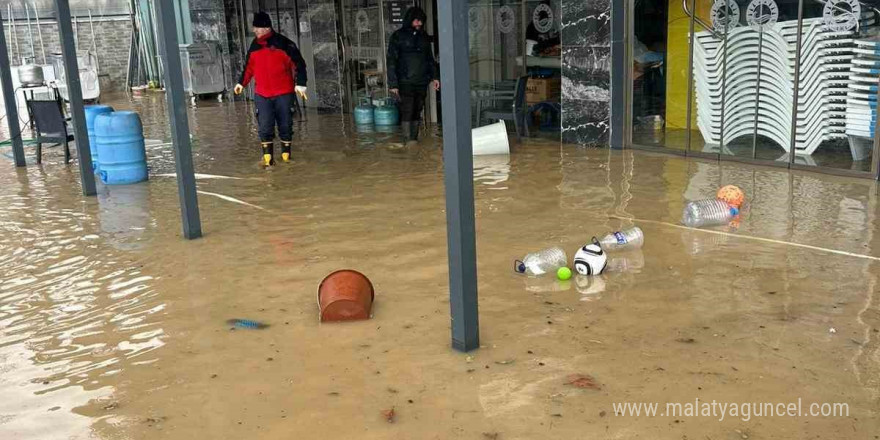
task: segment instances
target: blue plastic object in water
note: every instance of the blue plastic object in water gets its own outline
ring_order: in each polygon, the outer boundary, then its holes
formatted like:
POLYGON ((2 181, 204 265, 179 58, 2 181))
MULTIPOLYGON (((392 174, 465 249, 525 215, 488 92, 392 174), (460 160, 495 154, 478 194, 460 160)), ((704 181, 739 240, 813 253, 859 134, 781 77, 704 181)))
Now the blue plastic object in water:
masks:
POLYGON ((96 117, 94 126, 99 162, 99 175, 103 183, 110 185, 129 184, 140 182, 147 180, 148 174, 142 124, 137 112, 121 111, 110 113, 101 114, 96 117))
POLYGON ((245 319, 227 319, 227 324, 231 326, 248 329, 263 329, 269 327, 269 325, 256 321, 245 319))
POLYGON ((375 116, 374 117, 376 125, 387 126, 397 125, 399 122, 399 112, 395 103, 391 99, 386 99, 381 106, 377 107, 374 112, 375 116))
POLYGON ((94 124, 96 117, 100 114, 110 113, 113 112, 113 108, 106 105, 89 105, 84 108, 88 136, 91 155, 93 172, 97 173, 99 171, 99 167, 97 147, 94 129, 94 124))
POLYGON ((373 124, 374 120, 374 106, 370 103, 369 99, 364 99, 354 110, 354 119, 356 125, 366 125, 373 124))

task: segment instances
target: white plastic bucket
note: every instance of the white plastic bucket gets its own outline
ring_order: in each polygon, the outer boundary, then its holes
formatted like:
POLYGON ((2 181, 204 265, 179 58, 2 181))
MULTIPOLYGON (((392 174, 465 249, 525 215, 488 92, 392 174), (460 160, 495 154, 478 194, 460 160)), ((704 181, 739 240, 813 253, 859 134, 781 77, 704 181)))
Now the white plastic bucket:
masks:
POLYGON ((488 155, 509 154, 509 141, 505 122, 503 120, 496 123, 482 127, 477 128, 472 130, 472 135, 473 155, 488 155))

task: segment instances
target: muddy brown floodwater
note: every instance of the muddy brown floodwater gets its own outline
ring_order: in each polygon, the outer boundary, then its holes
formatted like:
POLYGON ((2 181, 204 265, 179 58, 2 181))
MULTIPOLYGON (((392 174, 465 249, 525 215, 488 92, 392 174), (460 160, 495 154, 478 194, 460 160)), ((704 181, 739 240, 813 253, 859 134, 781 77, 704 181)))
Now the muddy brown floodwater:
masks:
POLYGON ((204 239, 182 240, 172 153, 160 96, 132 102, 118 100, 115 107, 139 110, 145 122, 151 178, 147 184, 99 188, 98 198, 81 197, 76 166, 64 166, 59 149, 49 149, 43 165, 18 169, 0 156, 0 433, 2 439, 500 439, 876 439, 880 432, 880 337, 878 205, 877 182, 747 165, 701 161, 639 152, 586 149, 537 139, 518 147, 508 160, 479 158, 474 165, 482 348, 467 355, 451 350, 441 150, 436 136, 411 149, 388 148, 391 133, 357 131, 345 116, 312 114, 297 124, 294 163, 261 170, 250 106, 206 103, 191 112, 196 172, 207 175, 198 180, 204 239), (554 244, 572 252, 594 235, 635 224, 645 230, 646 242, 642 251, 612 255, 616 272, 564 282, 525 278, 512 272, 513 259, 554 244), (341 267, 367 273, 378 291, 371 321, 319 325, 315 290, 324 276, 341 267), (684 200, 710 196, 724 183, 744 188, 749 200, 738 229, 689 230, 677 226, 684 200), (813 403, 846 403, 849 415, 824 417, 663 415, 666 403, 788 403, 801 400, 804 411, 813 403), (661 404, 657 416, 620 414, 615 405, 627 402, 661 404), (232 317, 269 323, 264 330, 229 329, 232 317))

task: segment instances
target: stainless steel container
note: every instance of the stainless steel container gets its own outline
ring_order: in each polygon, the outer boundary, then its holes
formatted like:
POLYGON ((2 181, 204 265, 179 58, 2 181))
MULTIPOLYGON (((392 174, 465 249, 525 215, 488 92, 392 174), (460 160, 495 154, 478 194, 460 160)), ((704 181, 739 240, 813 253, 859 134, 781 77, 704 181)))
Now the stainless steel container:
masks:
POLYGON ((44 85, 44 78, 42 66, 31 64, 26 64, 18 67, 19 82, 25 87, 35 87, 44 85))

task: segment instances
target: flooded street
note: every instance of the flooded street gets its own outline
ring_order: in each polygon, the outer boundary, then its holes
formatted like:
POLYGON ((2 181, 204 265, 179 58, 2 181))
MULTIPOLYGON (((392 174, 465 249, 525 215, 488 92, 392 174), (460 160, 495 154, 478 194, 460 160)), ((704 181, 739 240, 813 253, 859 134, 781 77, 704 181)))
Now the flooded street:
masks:
POLYGON ((702 161, 642 152, 588 149, 537 139, 516 147, 509 159, 476 158, 475 177, 481 349, 467 355, 451 350, 441 141, 433 136, 411 149, 389 148, 394 133, 358 132, 348 116, 311 114, 295 125, 293 163, 261 170, 252 106, 205 102, 189 113, 204 238, 192 242, 182 239, 172 147, 160 95, 137 100, 111 102, 117 109, 136 109, 144 121, 151 181, 142 185, 98 187, 98 198, 82 198, 77 165, 64 166, 60 148, 47 149, 43 165, 16 170, 8 157, 0 157, 0 393, 0 439, 477 439, 877 439, 880 432, 880 239, 877 182, 740 164, 702 161), (513 261, 532 251, 558 245, 572 253, 593 236, 633 225, 641 226, 646 238, 643 250, 610 255, 614 271, 592 278, 527 278, 513 272, 513 261), (614 404, 688 402, 698 402, 847 403, 848 417, 627 416, 615 413, 614 404), (371 321, 320 325, 316 303, 318 283, 339 268, 358 269, 370 278, 377 292, 371 321), (739 185, 749 202, 738 226, 697 230, 677 226, 685 200, 710 197, 724 184, 739 185), (253 319, 270 325, 262 330, 230 329, 227 319, 253 319), (569 383, 576 374, 590 375, 598 385, 584 388, 569 383), (381 412, 394 408, 394 423, 388 423, 381 412))

